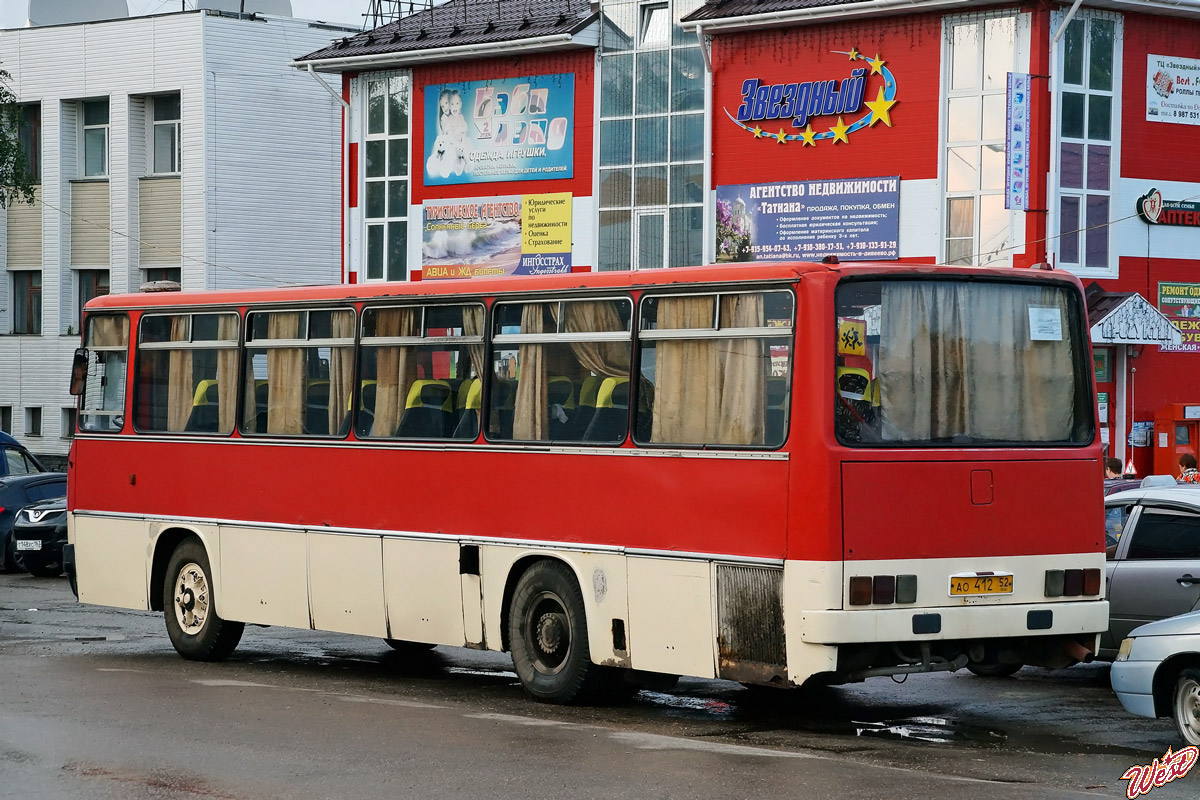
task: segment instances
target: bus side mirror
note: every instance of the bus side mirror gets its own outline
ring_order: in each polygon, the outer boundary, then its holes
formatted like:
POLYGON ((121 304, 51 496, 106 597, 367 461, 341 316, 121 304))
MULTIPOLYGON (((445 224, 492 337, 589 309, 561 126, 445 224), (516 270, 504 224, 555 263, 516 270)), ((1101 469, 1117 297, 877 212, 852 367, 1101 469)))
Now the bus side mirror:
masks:
POLYGON ((87 348, 76 348, 74 355, 70 385, 70 394, 74 396, 83 396, 88 371, 89 361, 89 354, 87 348))

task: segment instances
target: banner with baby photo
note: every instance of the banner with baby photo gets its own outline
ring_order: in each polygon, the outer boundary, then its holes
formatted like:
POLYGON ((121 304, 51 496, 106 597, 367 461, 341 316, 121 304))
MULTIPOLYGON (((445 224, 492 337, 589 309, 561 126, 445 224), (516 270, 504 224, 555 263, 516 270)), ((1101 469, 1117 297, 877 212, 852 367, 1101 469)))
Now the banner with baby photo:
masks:
POLYGON ((573 170, 574 73, 564 73, 508 79, 430 85, 424 88, 424 181, 427 186, 518 180, 572 178, 573 170))
POLYGON ((569 272, 572 264, 572 194, 555 193, 426 201, 423 207, 422 276, 423 280, 488 277, 507 275, 543 275, 569 272))

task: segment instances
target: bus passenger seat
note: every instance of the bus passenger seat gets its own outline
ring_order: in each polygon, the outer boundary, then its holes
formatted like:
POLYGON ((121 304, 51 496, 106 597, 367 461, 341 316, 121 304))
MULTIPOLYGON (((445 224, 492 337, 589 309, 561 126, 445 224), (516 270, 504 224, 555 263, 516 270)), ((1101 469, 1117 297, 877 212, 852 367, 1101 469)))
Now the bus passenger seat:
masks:
POLYGON ((304 430, 308 435, 329 435, 329 394, 330 388, 328 380, 317 380, 309 383, 306 389, 306 400, 304 430))
POLYGON ((548 377, 547 398, 549 418, 549 432, 551 440, 573 439, 576 435, 574 419, 576 409, 574 399, 574 386, 569 377, 559 375, 548 377))
POLYGON ((459 393, 462 398, 459 418, 453 434, 453 438, 473 440, 478 437, 482 394, 482 381, 477 378, 464 381, 459 393), (464 386, 467 390, 465 396, 461 393, 464 386))
POLYGON ((628 431, 629 378, 604 378, 597 392, 595 412, 582 438, 589 442, 607 442, 616 443, 624 441, 628 431))
POLYGON ((417 380, 412 383, 407 397, 405 411, 401 418, 395 436, 417 438, 445 438, 449 431, 450 426, 453 391, 448 382, 440 380, 417 380))
POLYGON ((578 394, 579 402, 575 422, 576 428, 575 437, 582 437, 593 417, 596 407, 596 399, 599 388, 604 379, 602 376, 590 375, 581 384, 578 394))
POLYGON ((197 385, 194 394, 191 412, 184 429, 186 432, 219 433, 219 394, 218 381, 209 379, 200 381, 197 385))
POLYGON ((374 421, 374 414, 376 399, 376 380, 368 379, 360 382, 360 398, 358 420, 356 434, 360 436, 370 434, 374 421))

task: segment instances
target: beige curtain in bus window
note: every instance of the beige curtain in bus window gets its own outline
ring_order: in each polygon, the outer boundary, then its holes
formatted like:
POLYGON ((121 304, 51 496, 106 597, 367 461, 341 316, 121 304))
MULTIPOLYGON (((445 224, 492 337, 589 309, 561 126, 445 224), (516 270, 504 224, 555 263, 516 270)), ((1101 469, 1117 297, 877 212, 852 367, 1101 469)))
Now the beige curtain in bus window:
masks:
MULTIPOLYGON (((716 431, 718 437, 715 443, 751 445, 763 443, 765 434, 766 400, 766 377, 769 370, 769 360, 764 340, 755 338, 716 340, 721 378, 721 392, 716 431)), ((721 328, 760 328, 765 325, 763 294, 744 294, 721 297, 721 328)))
POLYGON ((128 318, 122 315, 94 315, 89 318, 88 347, 103 347, 128 346, 128 318))
MULTIPOLYGON (((329 391, 328 424, 329 434, 338 434, 349 410, 354 374, 354 347, 335 347, 331 349, 329 370, 330 384, 329 391)), ((332 315, 332 337, 352 339, 354 334, 354 315, 352 311, 335 311, 332 315)))
MULTIPOLYGON (((218 383, 219 411, 219 433, 230 433, 234 427, 236 414, 236 387, 238 351, 236 347, 218 350, 217 357, 216 378, 218 383)), ((238 337, 239 318, 235 315, 221 315, 218 320, 218 337, 223 341, 236 344, 238 337)))
MULTIPOLYGON (((544 346, 539 344, 521 344, 518 349, 518 384, 514 407, 513 438, 517 440, 544 440, 549 438, 549 418, 547 368, 544 346)), ((544 333, 543 305, 538 303, 523 305, 521 324, 521 334, 544 333)))
MULTIPOLYGON (((570 347, 581 366, 598 375, 612 377, 625 377, 629 376, 630 356, 630 344, 625 342, 571 342, 570 347)), ((627 326, 622 321, 614 301, 584 301, 567 303, 564 330, 569 333, 594 332, 624 332, 627 326)), ((550 307, 554 316, 558 320, 558 307, 556 303, 550 307)))
MULTIPOLYGON (((193 377, 193 359, 191 350, 169 350, 168 384, 168 431, 175 432, 184 430, 191 415, 194 392, 193 377)), ((184 315, 172 317, 171 326, 171 342, 187 342, 190 338, 190 318, 184 315)))
MULTIPOLYGON (((376 348, 377 369, 376 400, 371 436, 394 436, 404 411, 409 388, 416 377, 416 363, 415 348, 411 346, 386 346, 376 348)), ((389 308, 376 311, 376 336, 419 336, 419 310, 411 308, 389 308)))
POLYGON ((879 367, 883 439, 893 441, 941 439, 957 436, 1008 441, 1057 441, 1070 439, 1074 418, 1074 383, 1065 292, 1040 287, 978 282, 969 284, 932 282, 887 282, 883 283, 879 367), (1062 336, 1057 340, 1031 340, 1030 307, 1060 315, 1062 336))
MULTIPOLYGON (((305 348, 297 347, 267 349, 268 381, 268 433, 294 435, 303 433, 303 420, 305 408, 305 348)), ((299 334, 300 312, 270 313, 268 320, 268 338, 273 340, 282 339, 296 339, 299 334)))
MULTIPOLYGON (((463 321, 463 332, 465 336, 483 336, 484 310, 482 306, 464 306, 462 315, 463 321)), ((469 356, 476 377, 482 378, 486 365, 484 345, 468 345, 469 356)))
MULTIPOLYGON (((760 339, 693 339, 689 340, 659 340, 656 349, 655 390, 651 438, 652 442, 749 445, 762 443, 765 430, 765 396, 766 362, 764 342, 760 339)), ((659 299, 658 324, 659 329, 708 329, 713 325, 713 297, 684 297, 659 299)), ((762 295, 731 295, 722 299, 721 319, 723 328, 760 327, 764 325, 762 295)))

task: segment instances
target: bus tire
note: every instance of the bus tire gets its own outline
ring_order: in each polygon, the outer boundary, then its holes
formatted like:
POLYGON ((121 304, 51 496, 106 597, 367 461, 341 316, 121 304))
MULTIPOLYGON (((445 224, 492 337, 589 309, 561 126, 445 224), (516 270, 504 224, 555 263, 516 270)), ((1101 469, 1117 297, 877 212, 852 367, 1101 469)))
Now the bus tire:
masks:
POLYGON ((519 579, 513 597, 509 619, 509 642, 516 672, 525 691, 537 700, 559 704, 570 704, 604 699, 612 681, 602 668, 591 663, 583 598, 573 573, 562 563, 548 560, 534 563, 519 579))
POLYGON ((168 635, 177 652, 186 659, 201 661, 223 661, 233 652, 240 640, 244 629, 243 623, 224 620, 214 610, 211 569, 206 551, 199 539, 190 537, 180 542, 169 559, 163 583, 163 605, 168 635))

